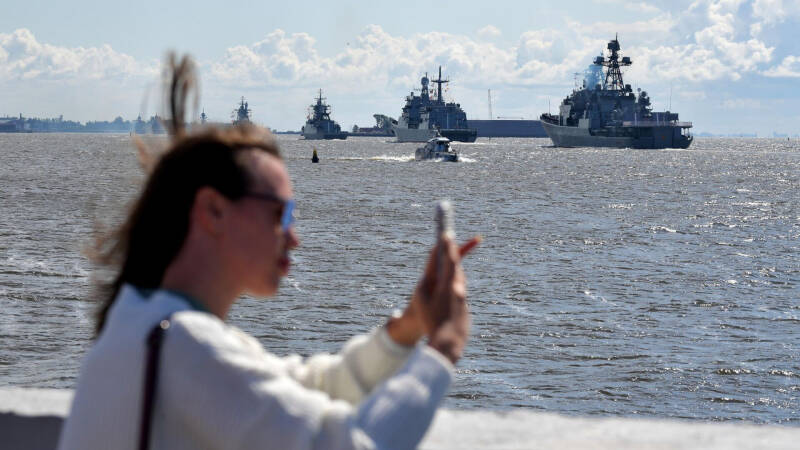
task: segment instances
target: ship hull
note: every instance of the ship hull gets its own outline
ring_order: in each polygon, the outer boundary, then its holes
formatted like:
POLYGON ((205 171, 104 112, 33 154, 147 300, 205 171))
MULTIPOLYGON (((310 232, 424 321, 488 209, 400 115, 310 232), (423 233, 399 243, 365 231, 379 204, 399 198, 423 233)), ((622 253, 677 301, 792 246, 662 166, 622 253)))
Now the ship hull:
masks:
POLYGON ((398 127, 393 127, 396 138, 396 142, 426 142, 436 136, 436 130, 430 129, 418 129, 398 127))
POLYGON ((421 148, 416 150, 415 155, 415 161, 436 160, 440 160, 448 162, 458 162, 458 154, 453 152, 443 152, 429 151, 423 148, 421 148))
POLYGON ((301 134, 305 140, 329 140, 338 139, 343 140, 348 137, 348 133, 344 132, 339 133, 327 133, 305 134, 301 134))
POLYGON ((548 137, 543 128, 540 120, 508 119, 495 119, 493 120, 468 120, 468 126, 477 130, 477 137, 527 137, 531 138, 540 137, 544 138, 548 137))
POLYGON ((555 147, 601 147, 655 149, 672 148, 689 148, 693 138, 682 135, 680 127, 664 126, 625 130, 630 132, 631 136, 608 136, 600 135, 595 131, 585 128, 573 126, 561 126, 542 120, 542 125, 545 131, 552 141, 555 147))
POLYGON ((305 140, 323 140, 342 139, 346 139, 349 133, 340 131, 338 126, 328 126, 327 130, 323 127, 318 127, 308 123, 302 128, 301 133, 305 140))
MULTIPOLYGON (((437 135, 437 129, 416 129, 393 126, 393 130, 397 138, 396 142, 426 142, 437 135)), ((452 141, 467 142, 474 142, 477 138, 477 131, 474 129, 439 129, 439 133, 442 137, 446 137, 452 141)))

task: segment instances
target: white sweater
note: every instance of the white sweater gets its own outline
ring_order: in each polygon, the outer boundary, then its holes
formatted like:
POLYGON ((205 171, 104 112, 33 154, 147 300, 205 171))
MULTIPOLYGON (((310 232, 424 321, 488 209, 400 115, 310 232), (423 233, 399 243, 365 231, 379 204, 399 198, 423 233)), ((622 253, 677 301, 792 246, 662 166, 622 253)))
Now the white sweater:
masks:
POLYGON ((429 346, 402 347, 394 343, 383 328, 350 340, 339 355, 317 355, 305 360, 298 356, 280 358, 269 353, 253 338, 207 313, 193 310, 184 298, 166 291, 156 291, 147 299, 131 286, 124 286, 110 311, 104 329, 84 362, 70 413, 61 434, 59 449, 136 449, 140 423, 147 335, 158 322, 173 312, 171 327, 166 331, 161 353, 150 444, 152 449, 241 449, 260 448, 289 449, 414 448, 421 440, 449 386, 453 369, 449 361, 429 346))

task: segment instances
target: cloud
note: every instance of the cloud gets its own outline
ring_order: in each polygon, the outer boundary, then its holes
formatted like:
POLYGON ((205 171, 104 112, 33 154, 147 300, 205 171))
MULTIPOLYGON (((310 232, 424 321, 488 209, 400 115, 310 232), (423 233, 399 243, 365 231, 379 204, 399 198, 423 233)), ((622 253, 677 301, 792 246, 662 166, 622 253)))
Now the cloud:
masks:
POLYGON ((118 80, 142 76, 154 76, 158 69, 152 64, 143 64, 138 62, 131 56, 115 51, 108 45, 85 48, 81 47, 69 48, 40 43, 29 29, 16 29, 10 34, 0 33, 0 80, 118 80))
MULTIPOLYGON (((443 65, 452 82, 449 88, 498 86, 570 85, 575 72, 582 72, 619 29, 624 54, 635 62, 625 75, 638 83, 666 80, 697 82, 726 79, 737 80, 747 73, 758 73, 770 76, 794 76, 793 60, 785 60, 782 65, 769 68, 776 50, 758 37, 769 24, 788 19, 799 3, 782 0, 755 0, 749 5, 743 0, 695 0, 688 8, 668 7, 660 8, 648 3, 637 3, 635 8, 646 14, 643 19, 631 22, 606 22, 580 23, 565 17, 565 24, 521 33, 511 44, 494 42, 501 30, 490 24, 471 36, 440 32, 419 33, 407 36, 392 35, 376 24, 368 26, 345 48, 332 55, 319 54, 316 36, 276 29, 257 42, 232 46, 219 58, 203 63, 208 83, 230 87, 266 90, 284 88, 315 88, 328 86, 347 92, 376 92, 417 85, 420 75, 443 65)), ((21 29, 9 34, 0 34, 0 79, 116 79, 157 74, 156 64, 141 62, 106 45, 89 48, 69 48, 39 43, 29 30, 21 29)), ((603 0, 607 3, 628 7, 632 5, 618 0, 603 0)))
POLYGON ((743 41, 736 41, 737 12, 743 0, 722 0, 709 4, 707 14, 710 25, 694 34, 695 40, 700 47, 715 51, 716 55, 730 65, 734 70, 753 71, 758 63, 763 63, 771 61, 773 48, 768 48, 763 42, 753 38, 743 41))
POLYGON ((407 38, 391 35, 376 25, 370 25, 348 47, 336 55, 323 57, 315 51, 313 38, 303 33, 288 34, 280 29, 270 33, 266 39, 251 45, 230 47, 221 61, 212 64, 211 73, 219 82, 259 86, 315 86, 332 83, 345 89, 362 90, 371 86, 408 86, 416 84, 421 74, 443 64, 451 74, 460 74, 459 82, 465 82, 467 76, 483 79, 506 68, 514 51, 501 49, 492 44, 476 41, 463 36, 440 32, 420 33, 407 38))
POLYGON ((626 71, 626 79, 636 83, 648 83, 669 80, 682 80, 694 83, 717 80, 739 80, 746 74, 763 72, 774 57, 775 49, 758 37, 761 27, 766 26, 763 17, 743 13, 748 10, 745 0, 696 0, 687 8, 668 11, 642 4, 654 16, 629 23, 606 22, 580 23, 567 18, 564 26, 526 31, 511 45, 490 42, 500 31, 489 24, 472 37, 436 31, 406 36, 392 35, 376 24, 366 27, 347 48, 334 55, 322 55, 317 52, 315 38, 305 33, 290 34, 280 30, 272 31, 263 41, 229 48, 222 60, 212 63, 211 74, 222 84, 252 87, 312 87, 327 86, 346 92, 376 93, 402 87, 417 86, 420 75, 442 65, 453 82, 449 86, 451 90, 461 87, 483 89, 492 86, 570 85, 574 73, 583 71, 619 29, 624 54, 632 58, 635 65, 626 71))
POLYGON ((762 109, 763 105, 763 101, 759 99, 747 98, 739 98, 735 99, 730 99, 723 101, 721 105, 723 109, 736 110, 745 110, 749 111, 758 110, 762 109))
MULTIPOLYGON (((746 31, 763 25, 742 13, 746 2, 742 0, 698 0, 687 10, 667 13, 643 3, 644 8, 656 15, 648 19, 626 23, 599 22, 584 24, 567 20, 567 26, 523 32, 513 47, 500 47, 484 41, 497 30, 492 26, 484 27, 476 38, 445 33, 429 33, 403 37, 393 37, 377 26, 370 27, 363 32, 357 44, 334 58, 339 63, 336 75, 355 80, 356 76, 347 76, 348 72, 367 67, 374 73, 384 73, 389 84, 394 76, 404 85, 413 84, 419 73, 441 63, 463 84, 476 86, 485 83, 525 86, 540 84, 570 84, 573 72, 584 70, 616 30, 623 30, 623 50, 636 61, 629 73, 641 82, 682 79, 693 82, 727 79, 738 80, 744 74, 757 72, 774 59, 774 47, 769 46, 754 33, 747 35, 746 31), (687 36, 681 26, 691 18, 696 27, 687 36)), ((320 68, 329 64, 324 57, 314 63, 320 68)), ((305 71, 313 79, 314 69, 305 71)))
POLYGON ((498 37, 501 35, 501 31, 496 27, 492 25, 487 25, 477 31, 478 36, 485 39, 498 37))
POLYGON ((613 5, 624 8, 624 9, 640 13, 649 14, 655 14, 663 12, 659 7, 642 1, 635 2, 631 2, 626 0, 594 0, 598 3, 608 4, 613 5))
POLYGON ((752 5, 753 16, 766 24, 774 24, 783 22, 791 18, 797 18, 800 14, 800 3, 796 0, 755 0, 752 5))
POLYGON ((784 58, 780 65, 771 68, 763 72, 763 75, 770 77, 800 77, 800 56, 789 55, 784 58))
POLYGON ((605 22, 596 22, 592 24, 582 25, 583 29, 581 32, 591 34, 600 34, 608 36, 614 35, 621 31, 627 36, 647 37, 656 34, 663 36, 671 31, 675 24, 675 21, 670 14, 664 14, 648 20, 627 23, 605 22))

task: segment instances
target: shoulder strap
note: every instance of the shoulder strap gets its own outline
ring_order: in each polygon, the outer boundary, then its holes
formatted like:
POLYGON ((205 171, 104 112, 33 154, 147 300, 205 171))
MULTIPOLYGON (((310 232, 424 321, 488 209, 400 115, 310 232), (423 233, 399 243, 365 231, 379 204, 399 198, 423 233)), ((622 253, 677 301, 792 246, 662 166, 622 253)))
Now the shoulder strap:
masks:
POLYGON ((165 332, 170 326, 170 315, 157 324, 148 335, 146 344, 147 348, 144 388, 141 415, 139 441, 139 450, 148 450, 149 444, 153 410, 158 378, 158 370, 162 343, 165 332))

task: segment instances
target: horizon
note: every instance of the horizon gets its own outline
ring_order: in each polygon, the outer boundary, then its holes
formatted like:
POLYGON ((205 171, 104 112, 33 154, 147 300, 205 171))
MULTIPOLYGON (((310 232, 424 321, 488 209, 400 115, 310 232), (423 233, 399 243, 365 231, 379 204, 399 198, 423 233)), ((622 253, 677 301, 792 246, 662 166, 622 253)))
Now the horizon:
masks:
MULTIPOLYGON (((696 137, 721 138, 764 138, 768 139, 783 138, 796 138, 800 137, 800 133, 782 133, 774 130, 770 135, 760 135, 756 132, 749 132, 745 130, 727 134, 723 133, 714 133, 703 130, 693 130, 692 134, 696 137)), ((140 118, 129 118, 119 115, 114 117, 114 119, 102 119, 86 121, 74 121, 69 118, 65 118, 61 115, 58 117, 23 117, 21 119, 46 121, 59 119, 68 122, 76 122, 85 126, 91 123, 101 123, 108 124, 113 123, 120 119, 125 123, 133 124, 140 118)), ((273 133, 282 134, 299 134, 301 129, 287 129, 269 128, 273 133)), ((163 119, 159 116, 155 115, 146 118, 141 116, 141 121, 146 122, 156 119, 163 119)), ((9 119, 18 120, 19 116, 0 115, 0 120, 9 119)), ((223 122, 207 121, 212 125, 226 125, 231 122, 223 122)), ((199 120, 185 122, 187 125, 199 123, 199 120)), ((101 132, 116 133, 121 132, 118 130, 103 131, 101 132)))
POLYGON ((79 0, 66 5, 49 5, 33 0, 30 8, 11 10, 0 19, 0 115, 67 119, 81 122, 110 121, 119 116, 128 120, 157 114, 160 61, 166 49, 174 48, 195 55, 201 84, 200 110, 205 109, 210 121, 227 122, 241 95, 245 97, 253 110, 253 122, 278 130, 300 130, 316 91, 321 88, 332 109, 331 116, 345 129, 373 126, 372 113, 398 117, 406 95, 419 86, 419 78, 442 65, 443 76, 451 80, 444 98, 461 104, 470 119, 488 119, 487 91, 491 88, 493 116, 535 118, 558 105, 574 86, 574 73, 583 71, 618 32, 623 55, 631 58, 634 65, 624 72, 625 82, 648 92, 656 110, 671 110, 692 123, 697 133, 727 134, 796 135, 800 128, 800 114, 794 106, 800 98, 800 46, 792 36, 800 15, 800 2, 793 0, 717 0, 678 1, 668 5, 610 0, 587 1, 568 5, 531 5, 518 1, 464 4, 461 8, 415 1, 408 2, 408 14, 388 14, 384 7, 351 2, 313 5, 320 13, 308 18, 305 9, 276 5, 218 7, 180 1, 155 11, 154 2, 143 1, 137 11, 87 0, 79 0), (66 21, 66 8, 93 12, 66 21))

